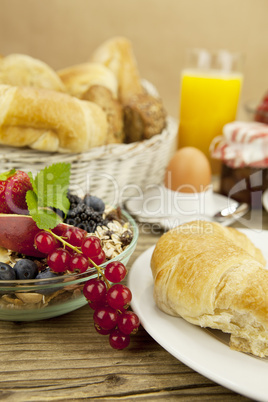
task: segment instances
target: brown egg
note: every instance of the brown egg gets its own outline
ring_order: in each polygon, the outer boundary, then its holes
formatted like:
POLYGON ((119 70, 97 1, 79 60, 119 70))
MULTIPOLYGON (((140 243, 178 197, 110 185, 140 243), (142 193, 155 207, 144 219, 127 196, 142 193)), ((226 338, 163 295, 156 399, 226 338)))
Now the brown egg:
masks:
POLYGON ((164 186, 172 190, 186 193, 201 192, 207 189, 207 188, 211 183, 211 167, 207 158, 203 152, 194 147, 185 147, 176 151, 169 163, 166 170, 164 182, 164 186))

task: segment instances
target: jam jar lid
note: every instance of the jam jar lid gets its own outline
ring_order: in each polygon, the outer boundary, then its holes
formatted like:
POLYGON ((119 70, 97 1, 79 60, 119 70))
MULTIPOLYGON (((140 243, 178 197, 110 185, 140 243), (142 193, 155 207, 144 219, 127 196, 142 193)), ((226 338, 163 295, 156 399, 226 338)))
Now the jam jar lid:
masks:
POLYGON ((230 167, 235 168, 247 166, 262 168, 268 168, 268 124, 256 122, 246 122, 236 121, 226 124, 223 128, 223 135, 214 138, 210 146, 210 151, 212 158, 221 160, 230 167))

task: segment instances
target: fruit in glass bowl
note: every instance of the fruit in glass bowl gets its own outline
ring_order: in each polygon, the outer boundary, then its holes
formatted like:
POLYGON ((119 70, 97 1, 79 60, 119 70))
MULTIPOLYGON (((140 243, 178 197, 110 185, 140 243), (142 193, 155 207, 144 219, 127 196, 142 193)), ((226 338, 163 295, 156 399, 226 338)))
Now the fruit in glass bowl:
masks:
MULTIPOLYGON (((39 271, 39 275, 32 279, 10 279, 0 280, 0 320, 19 321, 31 321, 50 318, 70 312, 87 304, 87 301, 83 294, 83 285, 91 278, 98 278, 98 273, 95 267, 88 267, 85 272, 79 272, 68 270, 64 273, 54 273, 49 269, 44 255, 36 253, 39 256, 25 256, 18 252, 13 252, 3 247, 0 247, 0 261, 5 264, 11 265, 13 269, 17 262, 23 259, 33 261, 38 265, 39 271)), ((121 252, 113 258, 107 260, 99 266, 104 269, 107 264, 114 261, 119 261, 126 265, 136 246, 138 237, 138 229, 136 223, 125 211, 121 211, 123 227, 132 233, 132 240, 121 252)), ((111 221, 107 228, 101 228, 105 231, 109 231, 109 227, 113 227, 113 222, 111 221)), ((1 227, 1 220, 9 219, 0 214, 0 229, 1 227)), ((20 216, 20 234, 23 233, 21 221, 23 222, 20 216)), ((109 241, 108 237, 102 242, 105 249, 105 241, 109 241)), ((25 217, 26 222, 32 218, 25 217)), ((29 223, 24 227, 29 229, 29 223)), ((28 232, 28 237, 34 235, 28 232)), ((13 216, 13 221, 17 218, 13 216)))
MULTIPOLYGON (((30 321, 54 317, 74 310, 88 303, 83 293, 84 284, 91 278, 98 278, 102 276, 106 265, 118 261, 125 265, 128 261, 136 246, 138 235, 138 229, 134 220, 125 212, 120 209, 107 206, 100 200, 87 194, 83 200, 77 196, 67 193, 69 164, 60 164, 49 167, 38 173, 35 178, 29 173, 31 186, 23 193, 20 188, 19 208, 25 198, 24 214, 15 213, 19 210, 11 209, 4 213, 0 213, 0 319, 12 321, 30 321), (92 248, 92 244, 99 244, 97 251, 92 248), (92 238, 91 247, 88 241, 92 238)), ((15 173, 5 172, 2 178, 3 183, 1 196, 11 207, 14 203, 9 202, 14 193, 8 199, 6 191, 7 183, 11 176, 13 181, 17 177, 15 173)))

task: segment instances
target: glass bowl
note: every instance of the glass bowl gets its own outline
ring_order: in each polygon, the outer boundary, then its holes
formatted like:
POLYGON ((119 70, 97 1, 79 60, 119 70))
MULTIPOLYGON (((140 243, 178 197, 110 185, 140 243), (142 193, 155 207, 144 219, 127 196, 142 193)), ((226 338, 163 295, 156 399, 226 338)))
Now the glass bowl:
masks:
MULTIPOLYGON (((79 308, 88 303, 83 294, 83 287, 85 282, 91 278, 97 277, 97 272, 94 267, 88 269, 86 272, 81 274, 73 273, 47 279, 39 279, 7 281, 0 280, 0 320, 11 321, 32 321, 51 318, 57 316, 70 312, 79 308)), ((116 257, 101 265, 101 267, 105 267, 110 261, 121 261, 125 266, 136 247, 138 236, 138 228, 132 217, 124 211, 122 211, 123 219, 128 222, 133 234, 133 239, 126 249, 116 257)))

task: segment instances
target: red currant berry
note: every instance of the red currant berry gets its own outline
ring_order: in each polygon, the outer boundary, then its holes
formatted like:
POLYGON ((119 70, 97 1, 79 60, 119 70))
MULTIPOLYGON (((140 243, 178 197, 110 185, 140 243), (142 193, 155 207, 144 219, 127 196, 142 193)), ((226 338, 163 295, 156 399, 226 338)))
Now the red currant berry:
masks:
POLYGON ((114 349, 118 349, 118 350, 126 348, 129 345, 130 341, 130 336, 127 334, 122 333, 119 329, 115 329, 110 333, 109 340, 110 344, 114 349))
POLYGON ((89 302, 94 303, 100 303, 100 301, 103 305, 105 303, 106 289, 106 285, 104 281, 100 279, 94 278, 92 278, 85 283, 83 289, 83 293, 85 297, 89 302))
POLYGON ((115 284, 108 290, 106 298, 107 302, 112 308, 121 310, 125 306, 131 302, 132 296, 131 292, 129 288, 122 284, 115 284))
POLYGON ((85 272, 88 268, 89 267, 89 263, 87 258, 81 254, 76 253, 71 256, 69 264, 69 269, 72 271, 77 271, 81 273, 85 272))
POLYGON ((95 323, 94 322, 94 326, 97 332, 102 335, 106 335, 110 334, 111 330, 109 329, 107 330, 102 328, 95 323))
MULTIPOLYGON (((97 265, 100 265, 104 263, 106 260, 106 256, 104 251, 102 249, 99 254, 95 256, 89 258, 97 265)), ((91 267, 95 266, 90 262, 89 261, 89 266, 91 267)))
POLYGON ((48 254, 54 250, 58 245, 58 243, 54 237, 49 233, 45 231, 41 231, 35 236, 34 240, 34 244, 36 247, 41 253, 48 254))
POLYGON ((71 225, 66 231, 64 235, 64 237, 68 243, 69 243, 73 246, 77 247, 81 247, 82 242, 85 237, 87 232, 76 227, 72 227, 71 225))
POLYGON ((88 301, 88 306, 93 310, 95 310, 101 307, 108 306, 106 302, 105 303, 105 299, 101 301, 98 301, 94 302, 88 301))
POLYGON ((124 279, 127 273, 126 267, 119 261, 116 261, 108 263, 105 269, 105 275, 107 279, 111 282, 115 283, 120 282, 124 279))
POLYGON ((138 316, 133 312, 129 310, 127 310, 120 315, 118 319, 118 326, 119 330, 125 334, 127 334, 136 333, 140 324, 140 321, 138 316))
POLYGON ((84 238, 81 245, 81 249, 83 254, 87 257, 92 258, 92 257, 97 255, 101 252, 102 248, 101 246, 101 242, 99 238, 95 236, 89 236, 85 238, 84 238))
POLYGON ((108 306, 104 306, 99 308, 94 311, 93 317, 94 323, 95 323, 102 328, 107 330, 112 329, 117 325, 118 314, 116 310, 108 306))
POLYGON ((48 265, 52 271, 60 273, 65 271, 69 268, 69 264, 71 256, 70 255, 68 251, 62 248, 57 248, 48 255, 47 260, 48 265))

